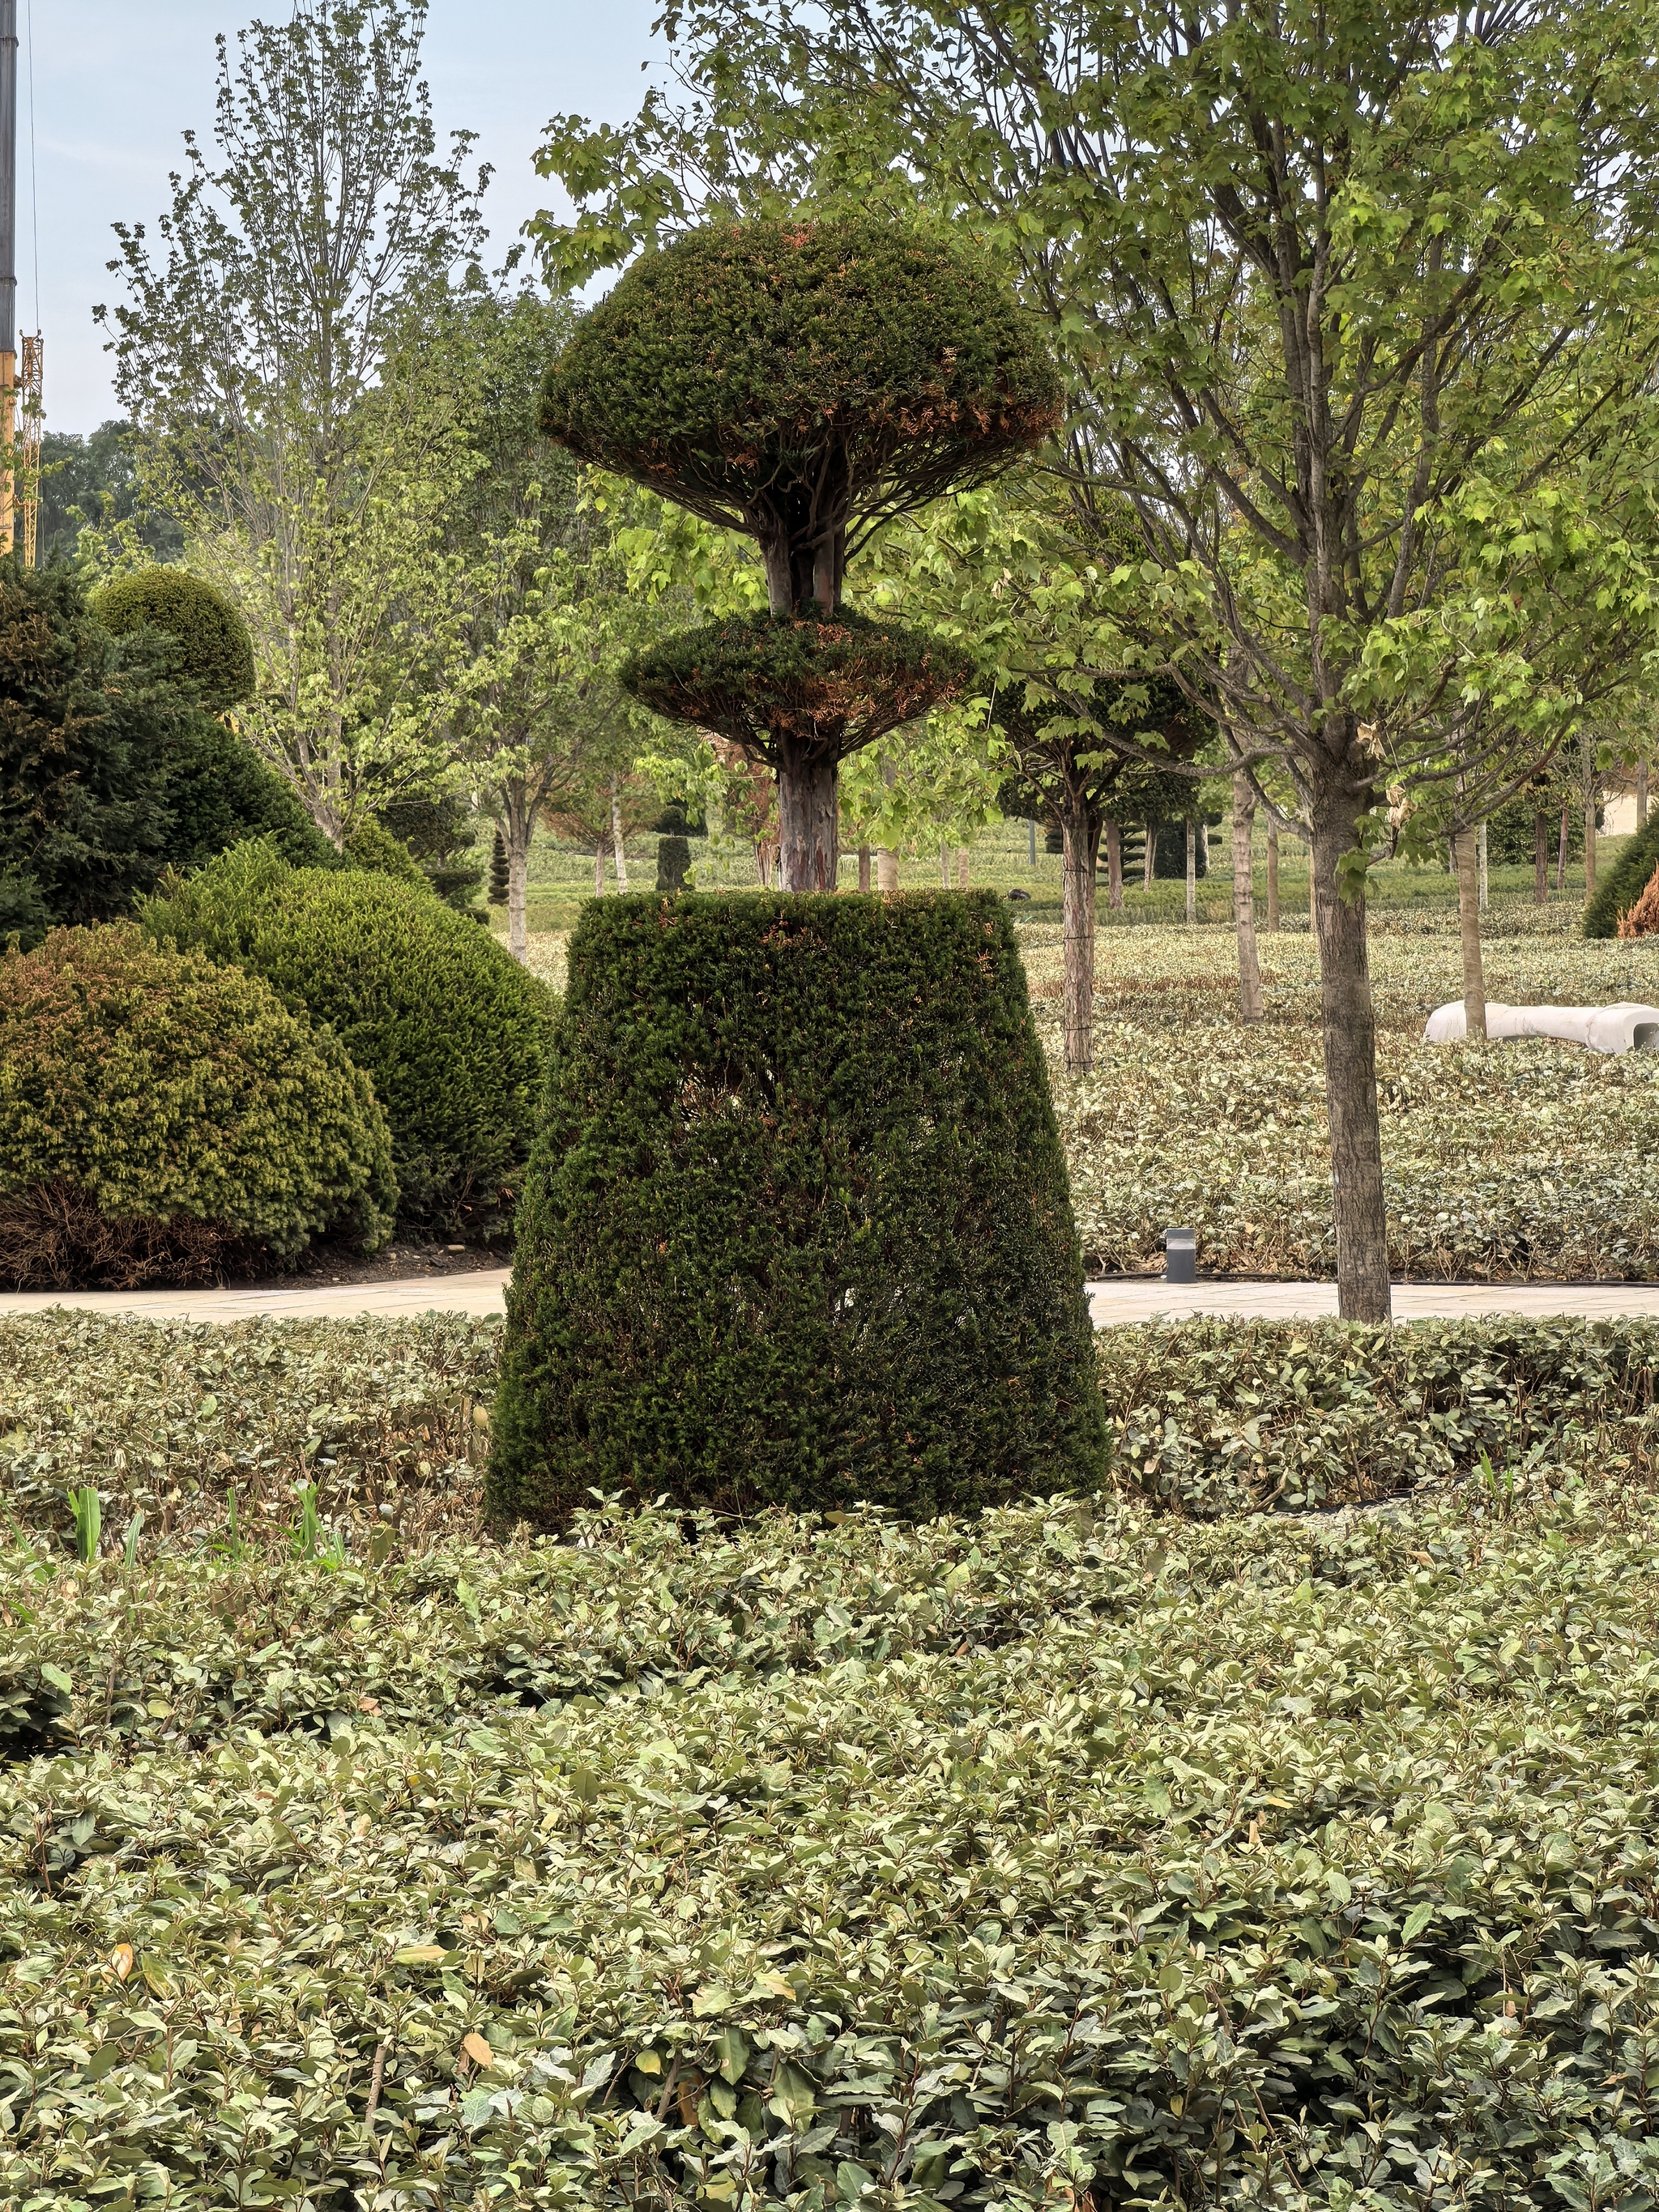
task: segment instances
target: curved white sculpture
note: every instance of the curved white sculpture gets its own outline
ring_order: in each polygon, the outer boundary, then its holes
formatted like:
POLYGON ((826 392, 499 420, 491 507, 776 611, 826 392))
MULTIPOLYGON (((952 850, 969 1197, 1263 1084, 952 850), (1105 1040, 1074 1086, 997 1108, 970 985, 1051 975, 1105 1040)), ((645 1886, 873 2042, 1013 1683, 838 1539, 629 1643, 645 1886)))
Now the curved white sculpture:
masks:
MULTIPOLYGON (((1600 1008, 1519 1007, 1488 1001, 1486 1009, 1488 1039, 1494 1042, 1534 1036, 1577 1043, 1595 1052, 1615 1054, 1634 1051, 1659 1053, 1659 1007, 1627 1001, 1600 1008)), ((1437 1007, 1427 1020, 1423 1041, 1438 1042, 1463 1040, 1467 1033, 1464 1005, 1461 999, 1437 1007)))

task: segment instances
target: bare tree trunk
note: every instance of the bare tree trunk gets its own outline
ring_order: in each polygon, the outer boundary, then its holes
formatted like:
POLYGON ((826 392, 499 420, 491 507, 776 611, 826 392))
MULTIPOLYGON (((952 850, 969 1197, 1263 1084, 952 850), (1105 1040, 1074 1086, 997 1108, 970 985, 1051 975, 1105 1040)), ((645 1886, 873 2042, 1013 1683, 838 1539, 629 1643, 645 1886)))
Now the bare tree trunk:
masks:
POLYGON ((625 894, 629 888, 619 790, 619 779, 613 774, 611 789, 611 805, 614 869, 619 890, 625 894))
POLYGON ((1485 914, 1489 908, 1488 826, 1483 820, 1477 830, 1477 865, 1480 913, 1485 914))
POLYGON ((889 848, 878 848, 876 856, 878 890, 884 895, 896 894, 899 889, 899 866, 897 852, 889 848))
POLYGON ((1189 815, 1185 820, 1186 902, 1185 917, 1188 925, 1196 921, 1196 854, 1197 847, 1196 827, 1194 817, 1189 815))
POLYGON ((1596 802, 1592 797, 1586 799, 1584 806, 1584 886, 1586 904, 1593 896, 1595 887, 1596 848, 1596 802))
POLYGON ((1092 1072, 1092 1000, 1096 920, 1096 876, 1101 823, 1081 799, 1067 799, 1063 815, 1063 993, 1066 1066, 1069 1073, 1082 1074, 1092 1072))
POLYGON ((957 888, 963 892, 970 889, 970 871, 969 848, 958 847, 957 859, 957 888))
POLYGON ((507 797, 504 837, 508 873, 507 898, 507 945, 512 956, 522 963, 527 957, 527 866, 533 830, 533 817, 522 784, 507 797))
POLYGON ((1560 816, 1557 870, 1556 892, 1559 896, 1564 892, 1568 839, 1569 808, 1564 805, 1560 816))
POLYGON ((1541 810, 1534 809, 1534 902, 1540 906, 1548 903, 1548 824, 1547 814, 1541 810))
POLYGON ((1109 909, 1121 912, 1124 906, 1121 826, 1116 820, 1108 820, 1103 827, 1108 858, 1108 891, 1109 909))
POLYGON ((1280 924, 1279 872, 1279 829, 1277 823, 1270 817, 1267 830, 1267 926, 1269 932, 1278 933, 1280 924))
POLYGON ((831 893, 836 889, 838 872, 836 763, 820 756, 811 756, 778 769, 777 783, 779 819, 779 888, 787 892, 831 893))
POLYGON ((950 886, 949 851, 948 845, 942 842, 939 851, 940 888, 948 890, 950 886))
POLYGON ((754 849, 757 878, 760 887, 763 889, 770 889, 770 846, 765 840, 756 842, 754 849))
POLYGON ((1315 816, 1310 836, 1310 901, 1320 951, 1322 1036, 1333 1169, 1340 1316, 1349 1320, 1382 1323, 1392 1317, 1375 1064, 1375 1018, 1370 987, 1364 901, 1344 903, 1338 887, 1338 861, 1353 846, 1352 799, 1336 791, 1315 816))
POLYGON ((1463 997, 1467 1037, 1486 1040, 1485 985, 1480 931, 1476 834, 1471 827, 1457 833, 1455 842, 1463 981, 1463 997))
POLYGON ((1158 836, 1158 824, 1149 820, 1145 825, 1146 833, 1143 872, 1143 890, 1150 892, 1154 884, 1158 836))
POLYGON ((602 832, 596 841, 594 860, 594 894, 596 897, 605 896, 605 839, 602 832))
POLYGON ((871 849, 867 845, 860 844, 857 849, 858 858, 858 888, 860 894, 868 893, 871 890, 871 876, 872 872, 871 849))
POLYGON ((1027 819, 1028 836, 1028 864, 1031 872, 1035 872, 1036 863, 1036 827, 1035 819, 1027 819))
POLYGON ((1648 818, 1649 801, 1649 769, 1646 759, 1638 761, 1636 771, 1635 806, 1635 828, 1639 832, 1645 825, 1648 818))
POLYGON ((1237 942, 1240 1018, 1246 1025, 1261 1021, 1262 1013, 1261 988, 1255 929, 1253 875, 1254 800, 1247 775, 1243 770, 1234 775, 1232 801, 1232 857, 1235 921, 1237 942))

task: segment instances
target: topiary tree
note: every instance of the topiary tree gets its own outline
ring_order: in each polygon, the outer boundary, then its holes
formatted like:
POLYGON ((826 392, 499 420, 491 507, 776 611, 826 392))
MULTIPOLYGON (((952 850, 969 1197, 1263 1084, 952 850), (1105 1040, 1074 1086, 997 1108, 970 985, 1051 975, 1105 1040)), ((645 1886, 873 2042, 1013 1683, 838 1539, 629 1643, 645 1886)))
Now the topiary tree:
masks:
POLYGON ((1620 935, 1620 920, 1637 904, 1659 865, 1659 812, 1657 809, 1641 829, 1628 839, 1617 861, 1605 872, 1585 908, 1582 930, 1587 938, 1611 939, 1620 935))
POLYGON ((496 830, 494 836, 488 886, 488 902, 491 906, 504 907, 507 903, 510 884, 508 858, 505 840, 501 831, 496 830))
POLYGON ((544 381, 542 429, 580 457, 634 478, 707 520, 754 538, 765 566, 771 619, 715 625, 637 658, 623 680, 659 713, 727 732, 777 775, 782 886, 830 890, 836 884, 836 769, 848 753, 958 692, 969 677, 966 661, 896 624, 858 629, 840 610, 848 562, 882 524, 954 489, 987 482, 1054 429, 1060 417, 1061 386, 1046 349, 993 267, 975 252, 872 217, 719 222, 638 260, 577 331, 544 381), (700 712, 711 700, 732 714, 730 726, 700 712))
POLYGON ((202 707, 220 714, 251 695, 256 684, 251 635, 239 612, 216 588, 175 564, 167 564, 136 571, 115 579, 95 595, 91 605, 99 620, 114 635, 125 636, 146 628, 162 633, 171 641, 170 672, 191 690, 202 707))
POLYGON ((368 1250, 388 1237, 397 1197, 387 1124, 369 1083, 336 1038, 295 1017, 258 978, 148 943, 131 924, 53 932, 35 952, 0 957, 0 1279, 20 1286, 202 1279, 229 1261, 291 1260, 319 1233, 345 1230, 368 1250))

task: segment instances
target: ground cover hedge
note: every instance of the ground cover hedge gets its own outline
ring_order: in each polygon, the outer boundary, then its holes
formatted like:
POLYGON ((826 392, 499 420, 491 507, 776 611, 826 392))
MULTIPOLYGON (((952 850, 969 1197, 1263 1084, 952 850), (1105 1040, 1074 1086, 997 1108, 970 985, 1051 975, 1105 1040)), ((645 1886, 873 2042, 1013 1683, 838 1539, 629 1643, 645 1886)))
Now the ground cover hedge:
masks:
POLYGON ((483 931, 419 885, 364 869, 290 869, 267 840, 246 842, 143 904, 140 919, 150 936, 244 968, 268 981, 289 1006, 331 1027, 354 1061, 369 1075, 389 1122, 403 1218, 447 1229, 494 1233, 510 1216, 531 1145, 555 1009, 546 990, 483 931))
POLYGON ((333 1037, 295 1018, 259 979, 149 945, 131 925, 53 932, 35 951, 0 957, 0 1280, 21 1286, 204 1279, 233 1258, 289 1259, 325 1231, 349 1231, 371 1250, 389 1235, 396 1197, 388 1131, 368 1082, 333 1037))
MULTIPOLYGON (((1316 945, 1307 935, 1261 935, 1267 1019, 1250 1031, 1237 1024, 1236 955, 1230 931, 1173 927, 1102 931, 1097 952, 1097 1073, 1088 1079, 1065 1075, 1060 1031, 1060 933, 1042 924, 1022 928, 1034 1013, 1042 1035, 1081 1237, 1091 1271, 1163 1270, 1162 1233, 1173 1222, 1197 1227, 1205 1269, 1328 1278, 1334 1273, 1316 945)), ((1650 1170, 1659 1143, 1659 1066, 1651 1056, 1607 1058, 1540 1039, 1492 1047, 1423 1045, 1421 1026, 1432 1006, 1462 994, 1455 916, 1431 932, 1377 932, 1371 945, 1391 1265, 1396 1273, 1430 1279, 1607 1277, 1659 1280, 1659 1190, 1650 1170)), ((1520 928, 1505 915, 1485 950, 1489 997, 1510 1002, 1589 1004, 1659 997, 1659 946, 1586 941, 1562 933, 1559 913, 1553 928, 1520 928)))
POLYGON ((915 1513, 1100 1480, 1103 1442, 1078 1247, 1046 1084, 1006 909, 988 894, 867 898, 761 894, 719 901, 639 896, 590 904, 573 941, 565 1012, 520 1221, 489 1482, 495 1513, 556 1527, 597 1487, 749 1510, 768 1503, 841 1506, 862 1498, 915 1513))
MULTIPOLYGON (((0 1557, 0 1714, 38 1699, 0 1784, 0 2199, 43 2205, 371 2201, 539 2208, 1124 2206, 1253 2203, 1284 2212, 1650 2209, 1659 2198, 1659 2150, 1649 2118, 1659 1897, 1659 1556, 1650 1464, 1627 1460, 1565 1480, 1485 1484, 1357 1520, 1256 1514, 1193 1524, 1124 1499, 1064 1501, 902 1530, 884 1517, 590 1513, 571 1542, 393 1541, 382 1556, 191 1551, 191 1526, 76 1568, 58 1547, 11 1541, 0 1557)), ((201 1459, 271 1407, 270 1447, 289 1483, 327 1456, 331 1401, 372 1454, 374 1403, 394 1376, 388 1448, 458 1442, 457 1409, 483 1396, 491 1329, 422 1324, 116 1331, 61 1315, 0 1328, 33 1435, 49 1398, 113 1491, 172 1424, 201 1459), (172 1410, 152 1415, 137 1383, 148 1362, 172 1410)), ((1312 1332, 1310 1367, 1346 1339, 1312 1332)))

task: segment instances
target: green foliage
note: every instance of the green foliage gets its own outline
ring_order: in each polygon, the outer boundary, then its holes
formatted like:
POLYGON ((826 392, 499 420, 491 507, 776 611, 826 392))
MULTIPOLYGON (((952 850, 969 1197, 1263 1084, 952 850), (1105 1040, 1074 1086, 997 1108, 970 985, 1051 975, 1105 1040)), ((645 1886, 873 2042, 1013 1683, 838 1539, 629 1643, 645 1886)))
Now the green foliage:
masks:
MULTIPOLYGON (((1643 2128, 1659 1744, 1650 1409, 1613 1423, 1621 1455, 1555 1484, 1522 1477, 1361 1517, 1176 1519, 1124 1501, 1050 1503, 904 1529, 883 1518, 585 1513, 574 1544, 408 1543, 374 1558, 374 1507, 319 1468, 319 1558, 292 1557, 294 1437, 374 1455, 377 1389, 410 1458, 426 1420, 447 1447, 494 1328, 424 1322, 129 1329, 66 1314, 0 1323, 0 1483, 27 1483, 67 1438, 124 1440, 127 1484, 165 1492, 145 1453, 250 1457, 267 1408, 280 1437, 242 1560, 146 1541, 131 1573, 112 1556, 75 1571, 59 1487, 50 1540, 7 1550, 0 1736, 21 1762, 0 1771, 2 2196, 32 2202, 213 2199, 230 2157, 241 2197, 326 2189, 564 2212, 703 2198, 736 2173, 755 2212, 908 2201, 921 2208, 1252 2202, 1272 2212, 1420 2212, 1434 2197, 1471 2212, 1557 2204, 1651 2212, 1659 2172, 1643 2128)), ((1652 1326, 1561 1334, 1629 1368, 1653 1362, 1652 1326)), ((1298 1360, 1316 1396, 1369 1337, 1328 1328, 1298 1360)))
POLYGON ((664 892, 676 892, 684 890, 691 863, 690 842, 684 835, 668 835, 659 838, 656 890, 664 892))
MULTIPOLYGON (((1594 895, 1587 903, 1583 918, 1583 934, 1589 939, 1616 939, 1619 921, 1636 902, 1659 866, 1659 809, 1653 810, 1646 824, 1629 839, 1619 857, 1601 875, 1594 895)), ((1645 990, 1634 995, 1650 995, 1645 990)))
POLYGON ((756 757, 777 764, 787 754, 811 753, 839 760, 963 691, 972 673, 967 656, 934 637, 843 609, 832 617, 769 613, 733 616, 676 635, 630 658, 621 672, 623 688, 657 714, 725 736, 756 757))
POLYGON ((435 795, 417 793, 389 799, 378 809, 378 818, 392 836, 410 853, 425 880, 437 895, 459 912, 477 914, 474 900, 484 877, 484 868, 473 858, 478 826, 464 794, 447 791, 435 795))
POLYGON ((97 1558, 101 1532, 101 1507, 98 1490, 89 1484, 70 1491, 67 1495, 75 1531, 76 1554, 82 1564, 87 1564, 97 1558))
POLYGON ((377 873, 403 884, 425 888, 427 881, 407 847, 391 832, 376 815, 365 815, 347 836, 343 849, 348 858, 357 868, 377 873))
POLYGON ((127 572, 106 585, 91 601, 94 613, 110 632, 125 636, 146 627, 162 634, 170 642, 169 669, 205 709, 216 713, 230 708, 252 693, 256 678, 248 627, 228 599, 214 586, 173 563, 127 572))
POLYGON ((171 818, 162 842, 167 864, 189 873, 236 842, 270 836, 284 859, 295 866, 334 867, 342 865, 335 848, 313 822, 287 779, 264 763, 240 736, 213 717, 198 712, 179 714, 162 750, 160 763, 161 788, 171 818))
POLYGON ((507 905, 510 887, 509 865, 506 842, 498 829, 494 835, 489 871, 488 896, 489 905, 500 907, 507 905))
POLYGON ((1102 1433, 1076 1239, 1045 1082, 1006 910, 989 894, 860 900, 761 895, 718 902, 635 897, 589 904, 574 939, 565 1014, 520 1224, 489 1486, 496 1516, 562 1524, 593 1486, 734 1508, 874 1500, 915 1514, 1099 1481, 1102 1433))
POLYGON ((143 550, 156 561, 176 561, 183 553, 183 534, 173 520, 148 507, 139 484, 135 460, 136 435, 132 422, 108 419, 86 435, 44 429, 41 439, 37 563, 42 568, 76 558, 80 532, 89 526, 107 528, 126 522, 143 550))
POLYGON ((32 874, 13 867, 0 868, 0 951, 9 947, 29 951, 40 943, 52 926, 52 916, 36 878, 32 874))
POLYGON ((997 472, 1059 422, 1061 386, 1033 322, 980 251, 873 217, 717 222, 639 258, 581 323, 545 380, 542 428, 579 456, 630 477, 710 520, 788 544, 795 570, 791 605, 812 598, 811 534, 814 525, 851 530, 997 472))
POLYGON ((554 1012, 548 993, 483 932, 431 895, 423 880, 403 883, 375 871, 289 869, 267 843, 248 843, 145 903, 141 918, 149 934, 261 975, 289 1006, 331 1025, 353 1060, 368 1074, 390 1124, 402 1212, 412 1220, 490 1233, 510 1212, 528 1154, 554 1012))
POLYGON ((0 958, 0 1269, 11 1282, 68 1283, 87 1275, 124 1283, 210 1265, 226 1245, 292 1256, 323 1231, 349 1226, 369 1248, 385 1239, 395 1200, 387 1130, 368 1081, 331 1036, 313 1033, 258 979, 147 945, 135 928, 54 932, 37 951, 0 958))

